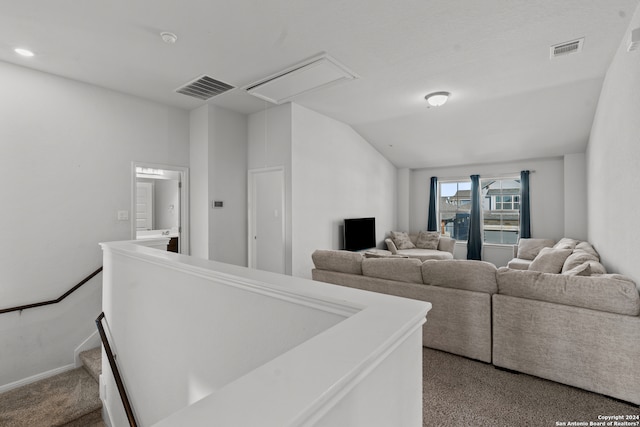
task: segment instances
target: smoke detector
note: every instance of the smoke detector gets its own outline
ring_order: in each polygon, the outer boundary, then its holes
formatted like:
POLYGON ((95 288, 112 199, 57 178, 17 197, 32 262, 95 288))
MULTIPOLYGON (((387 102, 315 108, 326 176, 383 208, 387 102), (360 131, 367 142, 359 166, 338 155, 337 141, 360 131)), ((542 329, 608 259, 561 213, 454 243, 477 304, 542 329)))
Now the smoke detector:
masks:
POLYGON ((168 44, 174 44, 177 40, 177 35, 173 33, 169 32, 161 32, 160 35, 163 41, 168 44))

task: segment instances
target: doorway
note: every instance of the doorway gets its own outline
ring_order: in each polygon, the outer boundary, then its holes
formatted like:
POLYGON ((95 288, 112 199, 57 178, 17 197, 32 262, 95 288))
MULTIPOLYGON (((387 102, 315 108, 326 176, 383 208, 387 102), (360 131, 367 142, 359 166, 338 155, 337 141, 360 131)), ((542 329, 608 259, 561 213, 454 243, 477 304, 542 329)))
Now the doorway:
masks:
POLYGON ((248 239, 248 264, 251 268, 285 274, 285 190, 284 171, 283 167, 250 170, 248 178, 248 239))
POLYGON ((161 237, 170 237, 169 250, 189 255, 188 198, 188 168, 176 166, 138 162, 132 162, 132 186, 131 231, 132 239, 137 240, 161 237))

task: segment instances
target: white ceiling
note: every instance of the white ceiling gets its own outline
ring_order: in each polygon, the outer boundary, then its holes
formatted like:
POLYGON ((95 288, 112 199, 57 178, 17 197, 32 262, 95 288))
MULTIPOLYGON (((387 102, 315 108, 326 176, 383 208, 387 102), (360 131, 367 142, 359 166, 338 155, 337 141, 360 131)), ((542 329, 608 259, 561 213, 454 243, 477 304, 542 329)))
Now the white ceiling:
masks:
POLYGON ((640 0, 400 0, 267 0, 106 0, 0 0, 0 60, 10 62, 190 110, 205 102, 173 92, 180 86, 204 74, 238 87, 208 102, 247 114, 265 108, 265 102, 249 95, 241 88, 325 51, 361 77, 357 79, 297 97, 294 102, 349 124, 398 167, 416 168, 491 162, 553 156, 584 151, 604 76, 640 0), (582 53, 549 60, 549 46, 585 36, 582 53), (423 95, 444 90, 453 93, 447 105, 428 109, 423 95), (21 58, 12 51, 17 46, 31 48, 37 55, 33 58, 21 58), (175 45, 164 44, 159 34, 167 30, 179 35, 175 45))

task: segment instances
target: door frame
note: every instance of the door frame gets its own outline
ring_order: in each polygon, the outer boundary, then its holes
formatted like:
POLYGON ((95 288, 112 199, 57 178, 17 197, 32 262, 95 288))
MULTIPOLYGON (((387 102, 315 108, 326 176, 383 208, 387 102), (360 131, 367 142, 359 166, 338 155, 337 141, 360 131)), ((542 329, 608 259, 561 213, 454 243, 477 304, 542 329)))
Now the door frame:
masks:
POLYGON ((281 172, 281 198, 282 202, 281 209, 281 225, 283 248, 283 263, 282 268, 283 274, 286 274, 286 210, 285 172, 285 168, 281 166, 263 168, 249 169, 247 183, 248 187, 247 194, 247 210, 248 232, 247 236, 248 240, 247 248, 248 262, 247 264, 249 268, 256 268, 254 264, 256 261, 255 253, 256 249, 255 228, 254 201, 256 195, 253 183, 254 177, 261 173, 281 172))
POLYGON ((180 177, 179 182, 179 196, 180 200, 179 217, 179 241, 180 253, 187 255, 190 253, 189 235, 190 235, 189 219, 189 168, 179 166, 163 164, 145 162, 131 161, 131 239, 136 241, 136 214, 137 188, 136 181, 137 175, 136 168, 143 168, 160 169, 164 170, 178 172, 180 177))

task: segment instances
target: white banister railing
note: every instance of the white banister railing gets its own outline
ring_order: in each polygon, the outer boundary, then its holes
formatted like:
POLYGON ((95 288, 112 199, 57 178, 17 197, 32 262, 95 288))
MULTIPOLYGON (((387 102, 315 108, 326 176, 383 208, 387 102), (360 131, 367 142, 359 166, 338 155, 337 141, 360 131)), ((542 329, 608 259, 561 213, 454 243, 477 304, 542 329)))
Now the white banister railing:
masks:
MULTIPOLYGON (((110 340, 140 426, 249 426, 274 427, 311 425, 386 426, 422 426, 422 326, 431 304, 229 265, 156 250, 129 242, 103 243, 104 261, 103 309, 107 317, 110 340)), ((126 425, 126 419, 108 366, 103 366, 105 408, 112 425, 126 425)))

